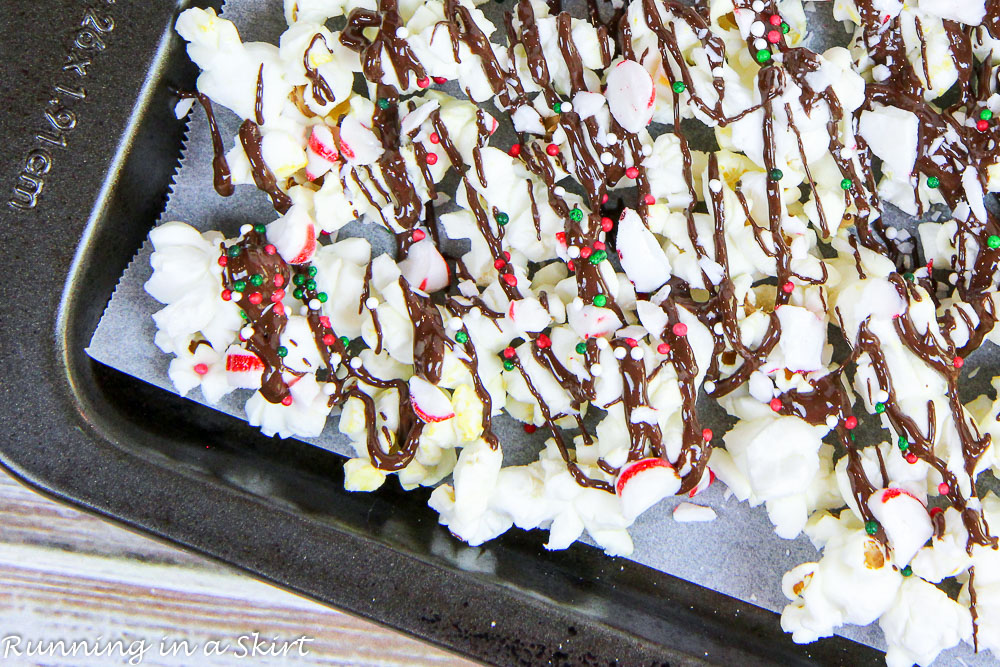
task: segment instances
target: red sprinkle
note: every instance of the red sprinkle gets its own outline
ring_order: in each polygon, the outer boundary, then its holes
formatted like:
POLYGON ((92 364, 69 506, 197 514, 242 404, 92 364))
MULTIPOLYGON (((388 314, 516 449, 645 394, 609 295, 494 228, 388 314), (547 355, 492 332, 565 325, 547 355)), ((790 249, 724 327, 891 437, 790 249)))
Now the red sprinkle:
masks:
POLYGON ((960 357, 956 356, 953 360, 953 366, 957 369, 961 369, 964 365, 964 359, 960 357))
POLYGON ((565 232, 556 232, 555 236, 558 242, 563 245, 566 245, 566 237, 565 232))
POLYGON ((425 76, 421 78, 417 79, 417 84, 419 88, 428 88, 431 83, 430 78, 425 76))
POLYGON ((781 33, 776 30, 772 30, 767 33, 767 41, 773 44, 777 44, 781 39, 781 33))
POLYGON ((515 142, 508 151, 508 155, 512 157, 518 157, 521 151, 521 145, 515 142))
POLYGON ((637 167, 632 166, 627 168, 625 173, 627 177, 631 179, 635 179, 638 177, 639 171, 637 167))
POLYGON ((261 303, 263 299, 262 294, 258 292, 254 292, 249 295, 248 299, 250 303, 256 305, 261 303))
POLYGON ((504 258, 508 261, 510 261, 511 257, 510 253, 509 251, 505 251, 503 252, 504 258))
POLYGON ((913 464, 917 463, 918 458, 914 453, 910 452, 905 455, 905 459, 908 463, 913 464))
POLYGON ((780 16, 776 14, 769 17, 769 21, 770 25, 777 27, 781 24, 782 20, 780 16))
POLYGON ((780 398, 774 397, 776 398, 772 398, 769 404, 770 407, 773 411, 778 412, 782 409, 783 405, 780 398))
POLYGON ((551 339, 545 334, 540 334, 536 339, 537 346, 541 349, 545 349, 551 347, 551 339))
POLYGON ((204 375, 208 373, 209 369, 205 363, 198 363, 193 368, 194 372, 200 375, 204 375))
POLYGON ((274 276, 273 283, 276 287, 282 287, 285 283, 285 279, 282 275, 278 274, 274 276))
POLYGON ((571 271, 575 271, 575 265, 573 261, 569 260, 567 263, 567 268, 571 271))
POLYGON ((447 82, 447 78, 445 77, 432 77, 433 81, 438 84, 443 84, 447 82))
POLYGON ((515 349, 511 346, 507 346, 503 351, 503 355, 506 359, 510 359, 514 357, 516 353, 515 349))
POLYGON ((273 311, 276 315, 280 315, 284 314, 285 310, 283 303, 278 302, 273 305, 273 311))
POLYGON ((989 128, 989 123, 986 119, 981 119, 976 122, 976 128, 981 132, 986 132, 989 128))
POLYGON ((657 347, 657 353, 664 355, 669 354, 670 348, 669 344, 665 343, 660 343, 657 347))
POLYGON ((276 303, 280 301, 284 298, 285 294, 284 290, 278 289, 272 293, 271 297, 271 301, 276 303))
POLYGON ((793 283, 789 281, 782 286, 782 290, 786 293, 790 293, 789 294, 793 292, 795 287, 793 283))
POLYGON ((281 402, 283 406, 291 406, 293 402, 292 396, 288 396, 284 397, 281 402))
POLYGON ((585 259, 590 257, 593 251, 593 249, 589 247, 583 247, 580 252, 580 256, 585 259))
POLYGON ((227 266, 228 260, 226 256, 220 256, 218 260, 218 264, 223 267, 227 266))
POLYGON ((609 197, 607 193, 606 193, 602 195, 601 203, 604 204, 608 202, 609 197))
POLYGON ((644 196, 644 201, 646 205, 651 205, 655 204, 655 198, 652 194, 648 194, 644 196))
POLYGON ((672 330, 673 333, 678 336, 686 336, 688 329, 687 325, 683 323, 678 322, 673 325, 672 330))
POLYGON ((632 348, 636 347, 639 343, 633 338, 626 338, 625 340, 627 345, 632 348))
POLYGON ((225 301, 230 301, 232 297, 232 293, 231 290, 226 289, 224 290, 223 290, 221 294, 221 298, 225 301))
POLYGON ((438 162, 438 157, 436 153, 428 153, 426 157, 426 161, 428 165, 434 165, 438 162))
POLYGON ((440 142, 440 138, 438 134, 436 132, 432 132, 429 136, 429 141, 433 144, 437 144, 440 142))
POLYGON ((331 328, 331 324, 329 318, 326 316, 321 316, 319 319, 320 325, 326 328, 331 328))
POLYGON ((551 156, 555 156, 559 154, 560 150, 558 146, 554 144, 549 144, 546 149, 547 154, 551 156))
POLYGON ((608 232, 612 231, 614 223, 610 218, 606 217, 602 217, 601 222, 601 227, 604 232, 608 232))
POLYGON ((418 242, 424 240, 426 237, 426 233, 420 229, 415 229, 412 234, 413 240, 418 242))
POLYGON ((535 432, 536 432, 537 428, 535 425, 531 424, 524 424, 523 429, 527 434, 531 434, 535 432))
POLYGON ((264 250, 266 254, 270 255, 274 255, 277 251, 274 245, 268 244, 269 245, 265 245, 264 250))
POLYGON ((857 427, 858 421, 856 417, 852 415, 845 418, 844 425, 846 429, 851 430, 857 427))
POLYGON ((702 436, 705 441, 711 441, 713 436, 713 433, 711 429, 707 428, 705 428, 702 432, 702 436))
POLYGON ((336 338, 333 334, 327 334, 323 336, 322 341, 324 345, 331 346, 335 344, 336 338))
POLYGON ((499 258, 495 260, 494 265, 495 269, 499 270, 503 268, 506 264, 505 260, 499 258))
POLYGON ((938 514, 942 513, 944 512, 943 508, 939 507, 935 507, 930 509, 929 513, 932 518, 938 514))
POLYGON ((513 274, 503 274, 503 280, 510 286, 517 286, 517 277, 513 274))
POLYGON ((596 250, 605 250, 606 246, 604 242, 600 241, 595 241, 592 247, 596 250))
POLYGON ((950 492, 950 488, 948 484, 943 482, 938 485, 938 490, 941 495, 946 495, 950 492))

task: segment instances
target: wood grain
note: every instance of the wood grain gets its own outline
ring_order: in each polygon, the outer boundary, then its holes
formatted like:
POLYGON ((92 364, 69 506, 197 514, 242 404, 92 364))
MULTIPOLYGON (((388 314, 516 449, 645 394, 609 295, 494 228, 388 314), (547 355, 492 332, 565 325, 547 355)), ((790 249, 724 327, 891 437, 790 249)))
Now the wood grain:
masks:
POLYGON ((337 611, 250 578, 199 557, 146 538, 48 500, 0 473, 0 663, 57 665, 130 664, 120 648, 109 657, 58 656, 19 657, 15 656, 12 636, 20 636, 22 652, 29 641, 85 640, 107 642, 122 639, 126 650, 142 639, 149 648, 142 656, 142 665, 292 664, 297 665, 466 665, 471 664, 446 652, 370 622, 337 611), (160 656, 161 640, 166 646, 184 639, 195 652, 190 656, 160 656), (225 656, 203 654, 212 640, 230 647, 225 656), (270 644, 259 644, 256 659, 239 659, 253 650, 253 632, 270 644), (303 635, 313 641, 287 645, 303 635))

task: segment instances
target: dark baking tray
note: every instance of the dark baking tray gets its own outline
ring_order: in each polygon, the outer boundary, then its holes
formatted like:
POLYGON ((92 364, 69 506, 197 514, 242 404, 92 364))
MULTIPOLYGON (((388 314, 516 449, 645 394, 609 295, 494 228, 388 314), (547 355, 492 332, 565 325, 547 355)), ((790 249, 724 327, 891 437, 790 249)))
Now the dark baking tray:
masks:
POLYGON ((404 494, 392 483, 373 495, 344 492, 340 457, 299 442, 265 438, 243 422, 162 391, 90 360, 83 352, 120 275, 161 211, 183 140, 184 126, 171 116, 169 87, 192 88, 196 73, 171 29, 176 13, 188 3, 67 0, 33 3, 5 0, 0 25, 1 138, 5 149, 0 166, 0 247, 5 258, 0 301, 0 460, 11 474, 42 493, 135 530, 207 556, 282 587, 408 633, 474 659, 499 664, 881 664, 880 653, 839 637, 802 648, 781 632, 776 615, 654 570, 579 545, 564 552, 545 552, 540 535, 514 531, 482 548, 465 547, 446 534, 420 492, 404 494), (13 192, 25 170, 45 173, 35 207, 26 209, 29 199, 13 192))

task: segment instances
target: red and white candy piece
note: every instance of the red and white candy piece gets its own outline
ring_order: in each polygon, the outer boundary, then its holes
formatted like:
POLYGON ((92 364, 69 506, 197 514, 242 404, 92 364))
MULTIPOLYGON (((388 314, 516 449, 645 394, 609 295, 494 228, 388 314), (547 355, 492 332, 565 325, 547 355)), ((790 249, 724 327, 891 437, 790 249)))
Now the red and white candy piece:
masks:
POLYGON ((262 375, 265 365, 256 354, 237 345, 232 345, 226 350, 225 363, 226 374, 230 385, 236 388, 251 389, 259 389, 262 383, 262 375))
POLYGON ((267 227, 267 239, 273 245, 284 260, 290 264, 302 264, 308 262, 314 255, 316 248, 316 230, 314 221, 304 206, 293 206, 285 215, 267 227))
POLYGON ((327 173, 339 163, 341 158, 330 128, 322 124, 313 126, 308 142, 306 176, 311 181, 315 180, 327 173))
POLYGON ((879 489, 869 497, 868 504, 869 510, 885 531, 891 549, 894 563, 901 568, 908 564, 916 554, 933 535, 933 526, 925 506, 917 497, 902 489, 896 488, 879 489))
POLYGON ((622 322, 611 309, 598 307, 590 305, 586 305, 578 309, 572 307, 568 308, 568 320, 571 327, 578 336, 585 340, 609 335, 616 331, 622 326, 622 322))
POLYGON ((645 128, 652 118, 655 99, 655 89, 649 73, 638 63, 632 60, 624 60, 608 73, 605 95, 608 101, 612 116, 627 131, 635 133, 645 128))
POLYGON ((442 422, 455 416, 450 399, 445 392, 435 385, 420 377, 414 375, 409 381, 410 402, 418 417, 425 422, 442 422))
POLYGON ((615 487, 622 504, 623 513, 626 519, 633 520, 643 512, 667 496, 674 495, 680 487, 681 479, 669 462, 656 457, 643 459, 626 464, 620 471, 615 487))
POLYGON ((546 328, 551 322, 551 315, 542 305, 538 299, 532 298, 511 301, 507 313, 509 318, 518 329, 525 332, 539 332, 546 328))
POLYGON ((706 489, 715 481, 715 474, 709 469, 707 467, 701 479, 697 485, 688 492, 688 496, 692 498, 706 489))
POLYGON ((427 293, 433 292, 444 288, 449 284, 450 274, 447 264, 432 240, 426 238, 410 246, 406 259, 398 263, 399 270, 411 286, 427 293))
POLYGON ((378 138, 370 129, 352 116, 346 116, 341 124, 339 136, 340 142, 340 153, 349 164, 356 165, 366 165, 375 162, 384 150, 378 138))
POLYGON ((620 218, 617 236, 618 252, 623 270, 639 292, 652 292, 667 282, 671 276, 670 262, 654 235, 649 231, 636 211, 626 208, 620 218))

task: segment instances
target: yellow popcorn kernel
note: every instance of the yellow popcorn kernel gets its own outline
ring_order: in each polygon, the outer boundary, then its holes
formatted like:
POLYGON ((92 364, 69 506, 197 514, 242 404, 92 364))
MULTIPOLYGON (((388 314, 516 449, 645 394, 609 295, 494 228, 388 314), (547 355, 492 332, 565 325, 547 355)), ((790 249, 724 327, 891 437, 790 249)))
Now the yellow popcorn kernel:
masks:
POLYGON ((471 385, 462 385, 454 390, 452 397, 452 405, 456 415, 453 419, 456 432, 460 440, 464 442, 476 439, 482 432, 482 404, 471 385))
POLYGON ((368 459, 356 458, 345 462, 345 489, 349 491, 373 491, 379 488, 385 481, 386 473, 374 467, 368 459))

